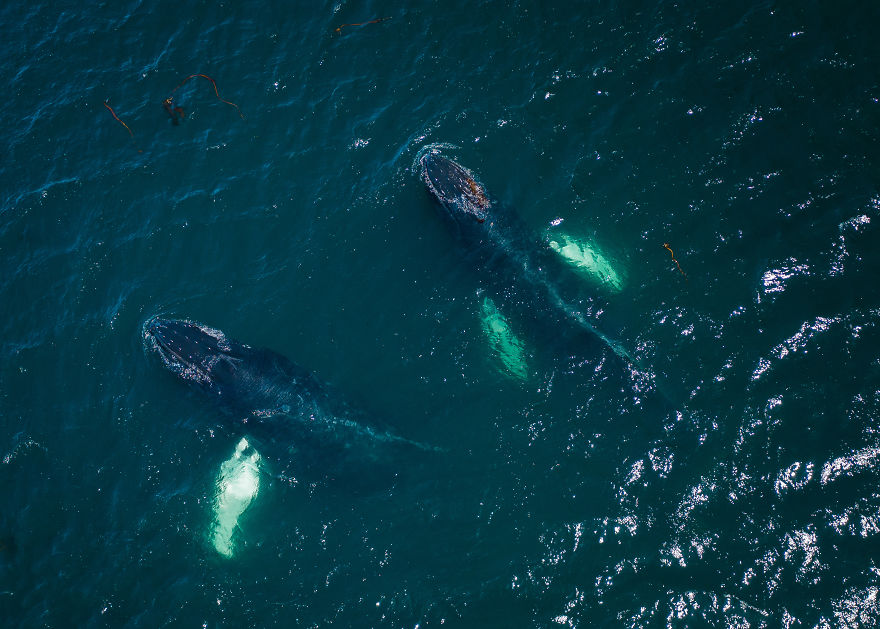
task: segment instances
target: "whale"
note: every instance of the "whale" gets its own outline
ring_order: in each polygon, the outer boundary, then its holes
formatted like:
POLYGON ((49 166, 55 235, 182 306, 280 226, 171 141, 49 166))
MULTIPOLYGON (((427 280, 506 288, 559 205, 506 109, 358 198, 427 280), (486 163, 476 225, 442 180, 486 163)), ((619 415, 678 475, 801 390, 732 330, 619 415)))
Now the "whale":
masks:
POLYGON ((348 492, 369 493, 395 483, 400 468, 412 468, 412 461, 423 461, 425 450, 440 451, 393 434, 372 416, 349 405, 340 394, 304 367, 269 349, 255 348, 230 338, 221 331, 193 321, 155 317, 142 326, 146 346, 168 370, 202 396, 214 401, 227 419, 211 435, 225 436, 229 429, 239 434, 232 456, 221 463, 215 475, 211 500, 212 519, 205 534, 208 543, 222 559, 233 559, 243 538, 242 522, 272 475, 289 484, 291 478, 306 478, 310 487, 327 482, 348 492), (264 459, 264 453, 273 459, 272 465, 264 459))
POLYGON ((515 308, 522 316, 536 320, 555 335, 583 332, 631 366, 636 365, 634 360, 620 342, 599 328, 597 316, 605 307, 597 297, 580 302, 568 296, 575 293, 567 271, 551 248, 542 244, 540 240, 518 215, 500 204, 470 170, 435 149, 430 149, 419 158, 420 176, 427 190, 459 243, 462 256, 478 272, 482 284, 488 287, 509 308, 515 308))
POLYGON ((144 324, 144 337, 148 348, 158 356, 163 366, 200 394, 212 400, 232 418, 231 425, 236 431, 247 435, 251 443, 275 450, 295 451, 306 457, 319 458, 335 453, 356 452, 355 458, 370 460, 387 455, 378 445, 407 447, 429 450, 434 448, 394 434, 381 422, 368 413, 352 406, 337 392, 308 370, 275 351, 263 348, 255 348, 230 338, 221 331, 193 321, 155 317, 144 324), (318 454, 307 452, 312 445, 318 445, 318 454))

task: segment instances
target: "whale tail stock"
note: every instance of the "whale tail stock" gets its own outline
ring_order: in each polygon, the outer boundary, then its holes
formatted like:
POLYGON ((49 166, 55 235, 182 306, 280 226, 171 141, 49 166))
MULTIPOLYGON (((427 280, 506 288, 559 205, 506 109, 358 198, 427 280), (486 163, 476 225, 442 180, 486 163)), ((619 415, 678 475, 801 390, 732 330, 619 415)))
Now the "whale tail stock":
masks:
POLYGON ((679 407, 675 400, 680 397, 670 391, 663 383, 652 368, 648 366, 640 359, 632 354, 621 341, 607 334, 595 326, 582 313, 566 307, 567 314, 575 323, 573 336, 568 338, 596 346, 600 345, 605 347, 619 360, 626 373, 630 384, 636 393, 648 393, 654 390, 662 400, 663 411, 670 411, 679 407))

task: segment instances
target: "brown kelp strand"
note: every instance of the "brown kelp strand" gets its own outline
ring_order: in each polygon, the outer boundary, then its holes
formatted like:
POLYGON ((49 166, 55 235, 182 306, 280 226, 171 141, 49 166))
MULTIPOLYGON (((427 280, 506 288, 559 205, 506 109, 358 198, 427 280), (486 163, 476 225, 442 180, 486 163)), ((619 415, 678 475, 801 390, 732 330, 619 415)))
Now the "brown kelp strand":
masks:
POLYGON ((678 270, 684 277, 686 281, 688 279, 686 273, 682 269, 679 263, 675 257, 673 251, 668 243, 664 243, 662 246, 670 252, 673 262, 675 263, 678 270))
POLYGON ((341 32, 342 28, 346 27, 357 26, 362 26, 366 25, 380 23, 392 19, 391 17, 383 17, 361 23, 357 23, 343 24, 336 28, 334 32, 341 32))
MULTIPOLYGON (((103 101, 103 104, 108 110, 116 121, 120 123, 128 132, 134 141, 134 135, 132 131, 124 121, 119 118, 111 106, 109 105, 107 101, 103 101)), ((143 152, 142 149, 138 148, 138 152, 143 152)))
POLYGON ((115 112, 112 107, 110 107, 106 100, 103 103, 105 107, 109 110, 114 119, 120 123, 129 133, 132 138, 134 138, 134 134, 125 122, 120 119, 115 112))
POLYGON ((173 94, 191 79, 199 77, 209 80, 213 86, 217 99, 224 103, 235 107, 242 119, 246 119, 245 118, 238 105, 224 99, 219 95, 219 91, 215 80, 208 75, 197 73, 188 76, 179 84, 163 102, 163 106, 172 118, 173 120, 177 121, 177 118, 183 119, 184 116, 182 108, 173 105, 173 94))

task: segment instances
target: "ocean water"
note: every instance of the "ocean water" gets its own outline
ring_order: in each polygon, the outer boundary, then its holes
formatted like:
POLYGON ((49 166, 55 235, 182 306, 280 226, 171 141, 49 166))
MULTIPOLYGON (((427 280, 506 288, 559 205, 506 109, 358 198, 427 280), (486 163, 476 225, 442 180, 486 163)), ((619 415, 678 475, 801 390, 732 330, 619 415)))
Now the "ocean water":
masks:
POLYGON ((874 32, 880 12, 873 4, 805 2, 423 2, 419 3, 123 2, 9 2, 1 7, 0 79, 3 89, 0 188, 0 622, 9 627, 326 627, 856 627, 876 625, 880 616, 880 246, 880 41, 874 32), (437 449, 343 471, 318 444, 259 444, 259 480, 248 470, 228 554, 218 552, 212 536, 241 425, 163 370, 144 342, 143 323, 157 315, 199 320, 253 346, 270 348, 299 363, 403 437, 437 449), (481 322, 484 286, 424 190, 414 164, 420 152, 436 145, 472 170, 505 210, 518 213, 543 243, 561 233, 596 252, 621 281, 619 291, 583 277, 581 300, 603 304, 600 315, 657 386, 617 377, 607 350, 557 343, 559 330, 523 325, 512 312, 499 313, 522 345, 525 377, 506 374, 481 322), (170 95, 187 116, 175 126, 161 104, 170 95))

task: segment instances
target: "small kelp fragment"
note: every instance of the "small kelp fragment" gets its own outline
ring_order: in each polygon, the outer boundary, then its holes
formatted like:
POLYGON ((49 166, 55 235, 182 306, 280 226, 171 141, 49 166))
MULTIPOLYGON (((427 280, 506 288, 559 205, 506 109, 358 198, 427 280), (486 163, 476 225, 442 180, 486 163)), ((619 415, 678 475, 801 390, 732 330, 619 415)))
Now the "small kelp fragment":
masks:
MULTIPOLYGON (((134 134, 125 122, 119 118, 113 109, 108 103, 107 101, 104 101, 103 104, 109 111, 114 119, 118 122, 127 130, 130 135, 133 140, 134 138, 134 134)), ((143 152, 139 147, 137 152, 143 152)))
POLYGON ((687 281, 687 276, 676 259, 674 255, 673 251, 668 243, 663 243, 663 247, 669 251, 672 257, 672 261, 676 264, 676 266, 679 271, 685 278, 687 281))
POLYGON ((106 100, 103 103, 105 107, 109 110, 114 119, 122 125, 129 133, 132 138, 134 138, 133 133, 126 123, 119 118, 115 112, 112 107, 110 107, 106 100))
POLYGON ((232 457, 222 464, 217 479, 211 540, 216 551, 226 557, 232 557, 234 553, 233 535, 237 528, 239 520, 258 493, 260 481, 260 454, 248 443, 247 439, 242 438, 236 447, 232 457))
POLYGON ((500 360, 505 372, 514 377, 525 380, 528 375, 524 345, 520 339, 513 333, 507 321, 490 298, 485 297, 481 306, 481 317, 483 329, 487 337, 493 353, 497 355, 500 360))
POLYGON ((567 262, 580 271, 616 292, 622 290, 624 282, 622 276, 617 272, 609 261, 594 244, 588 241, 582 241, 576 240, 567 234, 559 232, 554 238, 549 241, 549 246, 567 262))
POLYGON ((352 26, 360 26, 379 23, 392 19, 391 17, 383 17, 361 23, 357 23, 343 24, 336 28, 334 32, 341 32, 343 27, 352 26))

